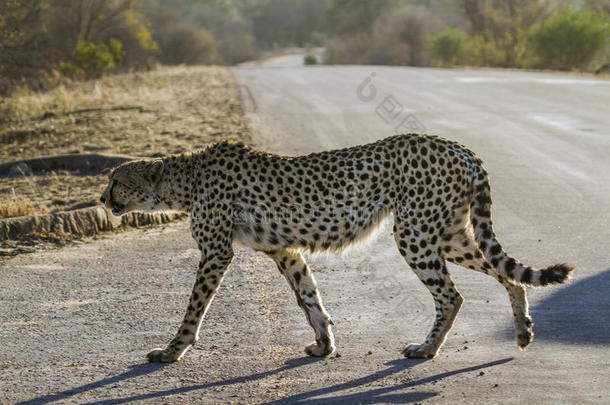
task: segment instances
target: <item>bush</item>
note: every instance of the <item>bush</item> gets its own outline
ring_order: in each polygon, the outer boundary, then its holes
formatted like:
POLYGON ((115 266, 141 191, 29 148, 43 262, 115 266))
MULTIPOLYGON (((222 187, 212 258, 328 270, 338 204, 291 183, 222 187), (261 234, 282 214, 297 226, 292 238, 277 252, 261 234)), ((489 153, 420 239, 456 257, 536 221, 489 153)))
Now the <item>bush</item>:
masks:
POLYGON ((507 54, 513 51, 511 48, 506 46, 497 40, 487 40, 481 33, 473 36, 468 36, 468 40, 465 44, 464 51, 463 50, 461 65, 501 67, 507 67, 511 66, 507 61, 507 54))
POLYGON ((429 61, 425 39, 428 31, 435 22, 434 17, 425 10, 420 8, 407 6, 392 13, 387 12, 380 15, 370 24, 370 29, 343 35, 331 39, 327 44, 328 63, 388 65, 399 65, 422 66, 428 65, 429 61))
POLYGON ((180 64, 182 63, 191 65, 198 64, 209 64, 216 63, 218 59, 216 51, 216 42, 213 36, 204 29, 198 29, 188 25, 180 25, 176 24, 164 30, 164 37, 158 39, 159 45, 161 49, 160 61, 165 64, 180 64))
POLYGON ((154 28, 152 36, 152 41, 159 45, 160 53, 158 58, 161 63, 169 65, 178 64, 205 64, 218 63, 220 59, 217 54, 217 43, 212 34, 205 29, 201 29, 186 21, 178 12, 167 5, 159 3, 145 10, 146 15, 154 28))
POLYGON ((589 10, 575 11, 567 7, 554 16, 549 18, 539 25, 535 26, 524 32, 525 54, 523 64, 529 67, 565 70, 576 69, 585 70, 597 53, 610 43, 610 23, 607 17, 589 10))
POLYGON ((464 63, 465 58, 465 54, 471 40, 468 34, 455 28, 449 28, 439 34, 428 39, 428 49, 430 56, 437 65, 447 67, 464 63))
POLYGON ((304 64, 307 65, 317 65, 319 62, 317 57, 313 54, 306 54, 304 58, 304 64))
POLYGON ((108 44, 101 43, 96 45, 95 43, 83 40, 79 40, 76 44, 74 62, 60 62, 60 67, 73 75, 83 79, 93 78, 101 76, 105 72, 111 70, 116 66, 116 62, 120 62, 124 55, 121 43, 114 39, 110 39, 108 44))
POLYGON ((491 40, 487 40, 480 34, 472 36, 455 28, 450 28, 435 36, 428 39, 428 50, 431 57, 435 64, 440 66, 447 67, 457 65, 506 67, 506 55, 507 49, 501 46, 496 42, 491 40))
MULTIPOLYGON (((120 60, 120 64, 123 69, 150 69, 160 52, 159 46, 153 39, 153 35, 149 26, 143 15, 132 10, 128 10, 124 14, 117 27, 111 31, 110 35, 117 39, 122 44, 125 51, 122 58, 120 60)), ((118 60, 115 60, 118 66, 118 60)))
POLYGON ((431 24, 432 18, 426 12, 416 8, 407 7, 394 13, 387 13, 380 16, 373 25, 372 34, 372 46, 369 59, 369 63, 377 65, 399 65, 422 66, 428 64, 428 57, 425 40, 428 28, 431 24))
POLYGON ((333 64, 357 64, 364 65, 369 64, 369 56, 372 48, 370 35, 366 33, 361 33, 353 35, 335 38, 328 41, 326 48, 326 58, 328 63, 333 64))

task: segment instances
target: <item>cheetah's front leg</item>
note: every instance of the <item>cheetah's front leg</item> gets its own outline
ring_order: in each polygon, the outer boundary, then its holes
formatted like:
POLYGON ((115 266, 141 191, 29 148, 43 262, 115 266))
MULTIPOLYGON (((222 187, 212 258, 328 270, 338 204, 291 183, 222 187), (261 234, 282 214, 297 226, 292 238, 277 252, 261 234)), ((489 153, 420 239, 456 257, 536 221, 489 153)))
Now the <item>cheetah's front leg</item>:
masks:
POLYGON ((175 337, 165 349, 156 349, 147 354, 149 362, 171 362, 179 360, 186 352, 189 348, 195 344, 198 339, 199 330, 205 314, 217 290, 221 283, 227 268, 233 259, 232 251, 230 254, 212 256, 201 260, 197 274, 197 278, 192 292, 186 314, 179 330, 175 337))

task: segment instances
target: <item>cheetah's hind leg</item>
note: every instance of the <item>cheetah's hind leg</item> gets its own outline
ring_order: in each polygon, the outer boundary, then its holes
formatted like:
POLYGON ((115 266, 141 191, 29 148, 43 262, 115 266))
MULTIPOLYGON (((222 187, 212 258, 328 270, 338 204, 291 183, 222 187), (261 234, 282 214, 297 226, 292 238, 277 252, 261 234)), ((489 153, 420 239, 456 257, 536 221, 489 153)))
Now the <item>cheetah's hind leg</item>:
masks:
POLYGON ((277 265, 279 270, 284 276, 293 290, 299 306, 302 308, 310 325, 315 330, 315 341, 306 347, 305 351, 308 355, 316 357, 328 356, 335 351, 334 337, 331 328, 332 322, 322 303, 322 300, 317 287, 317 284, 312 273, 300 252, 282 249, 278 250, 264 252, 274 260, 277 265))
POLYGON ((485 259, 474 238, 473 230, 470 228, 466 228, 448 237, 443 238, 443 253, 445 258, 451 262, 469 269, 489 275, 499 281, 505 288, 509 296, 513 314, 517 344, 521 350, 525 349, 533 340, 534 335, 532 319, 529 312, 526 288, 521 285, 513 284, 510 280, 499 275, 495 267, 485 259))
POLYGON ((450 275, 447 270, 445 261, 441 254, 440 245, 430 242, 438 239, 419 231, 408 229, 408 220, 395 219, 394 236, 400 252, 415 273, 429 290, 433 297, 436 309, 436 317, 432 328, 422 344, 409 344, 402 353, 408 358, 431 358, 435 357, 452 327, 463 302, 463 298, 457 289, 450 275))

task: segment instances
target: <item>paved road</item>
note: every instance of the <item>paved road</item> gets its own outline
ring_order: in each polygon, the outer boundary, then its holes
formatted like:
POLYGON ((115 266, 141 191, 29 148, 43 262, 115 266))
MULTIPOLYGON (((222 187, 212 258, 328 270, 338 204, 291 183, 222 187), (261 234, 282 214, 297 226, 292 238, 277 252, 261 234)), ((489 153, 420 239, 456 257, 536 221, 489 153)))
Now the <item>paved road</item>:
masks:
MULTIPOLYGON (((419 378, 445 367, 456 370, 511 358, 507 362, 484 370, 483 381, 493 374, 494 385, 474 384, 468 377, 458 376, 443 381, 447 388, 431 390, 467 402, 494 398, 509 402, 607 401, 610 393, 606 383, 610 375, 610 263, 608 252, 610 245, 610 81, 574 75, 474 70, 450 70, 384 67, 287 67, 288 57, 283 64, 233 70, 237 78, 254 97, 249 106, 256 120, 274 139, 277 151, 293 154, 348 146, 373 141, 394 133, 424 132, 445 136, 469 146, 485 161, 492 180, 496 232, 507 250, 526 263, 540 267, 562 260, 578 266, 572 285, 530 292, 536 335, 535 343, 523 354, 513 346, 508 305, 504 290, 491 279, 451 266, 466 302, 441 358, 417 367, 419 378)), ((349 324, 357 330, 347 339, 344 332, 339 347, 369 344, 378 349, 378 335, 388 348, 421 334, 430 322, 429 299, 395 253, 388 229, 377 242, 345 258, 351 274, 336 274, 321 282, 322 290, 331 300, 342 291, 351 291, 361 278, 356 271, 370 271, 378 278, 364 281, 394 297, 383 302, 382 308, 360 308, 371 324, 349 324), (406 298, 399 310, 384 312, 406 298), (421 317, 408 308, 421 309, 421 317)), ((351 303, 342 299, 328 310, 342 313, 351 303)), ((370 298, 357 295, 360 303, 370 298)), ((329 260, 316 260, 319 267, 329 260)), ((391 395, 382 401, 393 402, 391 395)))
POLYGON ((233 69, 255 128, 267 137, 269 150, 293 154, 358 144, 391 135, 398 126, 440 134, 468 145, 484 159, 492 179, 496 231, 508 252, 534 267, 564 260, 577 266, 574 281, 568 286, 530 291, 536 338, 529 350, 519 353, 513 338, 511 314, 504 289, 489 277, 450 266, 466 302, 440 357, 431 361, 404 360, 398 355, 406 343, 423 339, 435 313, 429 293, 409 270, 390 241, 390 228, 383 228, 377 240, 351 250, 340 257, 322 255, 311 259, 326 306, 336 323, 335 332, 340 357, 317 361, 306 358, 299 350, 313 337, 284 280, 267 259, 242 248, 208 315, 198 345, 181 362, 163 367, 142 362, 149 349, 169 341, 180 322, 193 279, 198 254, 184 224, 110 236, 66 249, 21 256, 0 264, 0 402, 64 403, 179 402, 229 403, 285 401, 307 403, 329 401, 348 403, 518 403, 607 403, 610 332, 610 264, 607 257, 610 237, 610 114, 610 82, 572 75, 485 71, 366 67, 280 67, 265 66, 233 69))

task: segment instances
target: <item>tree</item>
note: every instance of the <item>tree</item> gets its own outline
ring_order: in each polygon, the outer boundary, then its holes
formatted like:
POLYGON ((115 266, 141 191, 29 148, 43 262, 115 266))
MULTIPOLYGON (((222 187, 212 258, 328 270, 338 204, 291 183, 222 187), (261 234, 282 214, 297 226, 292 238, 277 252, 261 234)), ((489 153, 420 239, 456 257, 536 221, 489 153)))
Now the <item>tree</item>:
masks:
POLYGON ((505 67, 509 67, 518 65, 520 32, 526 29, 548 17, 552 10, 552 3, 548 0, 461 0, 461 4, 464 15, 470 26, 470 33, 478 42, 487 44, 490 50, 496 51, 485 53, 491 57, 479 63, 505 67))
POLYGON ((135 9, 137 2, 132 0, 53 0, 52 6, 45 15, 44 20, 50 47, 61 52, 61 66, 65 71, 74 73, 81 77, 95 77, 108 70, 149 67, 158 49, 145 20, 135 9), (122 57, 118 60, 110 50, 112 46, 116 47, 118 42, 122 50, 122 57))
POLYGON ((385 11, 395 8, 397 4, 397 0, 369 0, 365 1, 357 0, 334 0, 327 13, 328 25, 335 36, 349 35, 364 31, 369 32, 373 29, 374 21, 385 11))
POLYGON ((528 52, 530 56, 530 65, 534 67, 565 70, 576 69, 583 70, 587 68, 597 52, 610 44, 610 19, 605 15, 588 10, 577 11, 570 8, 564 8, 560 12, 546 20, 541 24, 530 29, 525 33, 528 52))
POLYGON ((14 0, 10 1, 0 0, 0 95, 7 94, 10 90, 22 76, 31 77, 36 81, 32 84, 38 88, 46 78, 39 73, 49 67, 48 59, 52 59, 50 50, 46 45, 41 23, 42 15, 48 4, 46 0, 14 0))

